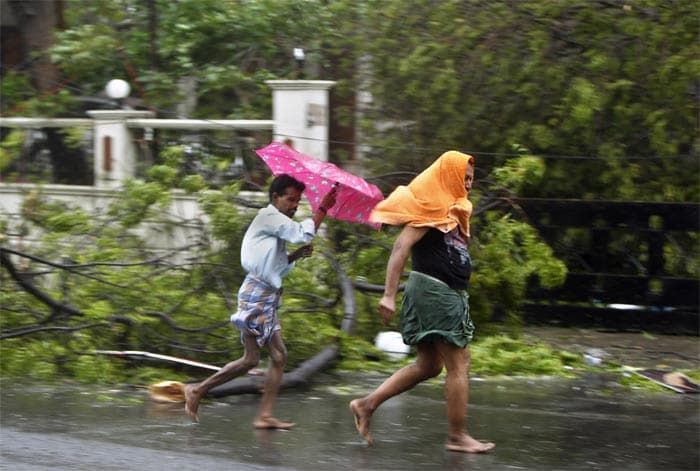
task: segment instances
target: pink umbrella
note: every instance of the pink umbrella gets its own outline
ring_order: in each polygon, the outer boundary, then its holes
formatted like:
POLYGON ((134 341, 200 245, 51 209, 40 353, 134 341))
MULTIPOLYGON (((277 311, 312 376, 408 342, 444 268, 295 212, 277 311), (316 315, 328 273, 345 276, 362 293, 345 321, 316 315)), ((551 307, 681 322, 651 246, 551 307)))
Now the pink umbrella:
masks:
POLYGON ((256 151, 257 155, 268 165, 274 175, 288 174, 306 184, 305 193, 314 212, 317 210, 323 196, 337 183, 338 187, 335 205, 328 212, 328 216, 344 221, 364 223, 378 230, 381 224, 369 222, 369 216, 375 205, 384 199, 381 191, 374 185, 370 184, 360 177, 339 168, 332 163, 319 160, 301 153, 282 143, 274 142, 265 147, 256 151))

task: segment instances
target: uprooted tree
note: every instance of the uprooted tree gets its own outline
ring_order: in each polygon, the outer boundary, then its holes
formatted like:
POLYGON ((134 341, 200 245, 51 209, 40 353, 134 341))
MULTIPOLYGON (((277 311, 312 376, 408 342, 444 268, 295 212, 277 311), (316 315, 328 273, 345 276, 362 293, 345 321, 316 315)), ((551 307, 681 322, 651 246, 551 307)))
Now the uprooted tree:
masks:
MULTIPOLYGON (((0 345, 2 374, 44 378, 64 374, 81 380, 110 382, 153 378, 164 373, 142 368, 125 368, 124 360, 93 354, 98 350, 146 350, 220 365, 243 352, 236 332, 227 320, 235 309, 237 291, 244 275, 239 263, 241 238, 256 209, 267 202, 240 200, 240 181, 217 190, 199 189, 196 200, 206 216, 196 220, 178 220, 168 214, 175 182, 163 183, 163 168, 152 168, 147 181, 130 180, 102 212, 90 214, 69 204, 48 199, 39 188, 26 196, 19 219, 2 216, 3 239, 0 250, 2 307, 0 345), (154 234, 164 239, 186 225, 188 232, 187 242, 167 248, 154 247, 154 234)), ((339 357, 349 364, 377 352, 370 342, 383 327, 375 312, 377 297, 382 291, 387 258, 398 228, 378 230, 327 219, 324 233, 316 239, 313 258, 301 261, 286 281, 281 317, 290 356, 283 387, 305 384, 315 373, 332 365, 339 357)), ((476 266, 472 294, 473 313, 479 321, 488 321, 495 309, 515 313, 529 275, 535 274, 550 286, 563 281, 565 269, 530 226, 499 209, 504 199, 485 185, 480 198, 475 198, 473 251, 476 266)), ((532 157, 524 157, 494 178, 506 185, 531 177, 538 165, 532 157)), ((246 378, 218 389, 221 394, 259 390, 255 378, 246 378)), ((192 371, 180 371, 180 377, 187 377, 192 371)))

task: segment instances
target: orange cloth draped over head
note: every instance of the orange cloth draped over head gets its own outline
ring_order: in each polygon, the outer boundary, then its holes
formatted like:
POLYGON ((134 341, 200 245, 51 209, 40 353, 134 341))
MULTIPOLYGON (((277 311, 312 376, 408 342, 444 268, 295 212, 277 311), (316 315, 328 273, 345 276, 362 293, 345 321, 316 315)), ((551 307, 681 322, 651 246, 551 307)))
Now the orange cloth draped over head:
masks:
POLYGON ((455 151, 447 151, 408 184, 399 186, 383 201, 376 206, 370 216, 370 221, 396 225, 407 225, 415 227, 432 227, 446 233, 459 226, 460 230, 466 237, 470 237, 469 222, 472 211, 472 204, 467 198, 467 191, 465 187, 465 176, 468 164, 474 165, 474 157, 455 151))

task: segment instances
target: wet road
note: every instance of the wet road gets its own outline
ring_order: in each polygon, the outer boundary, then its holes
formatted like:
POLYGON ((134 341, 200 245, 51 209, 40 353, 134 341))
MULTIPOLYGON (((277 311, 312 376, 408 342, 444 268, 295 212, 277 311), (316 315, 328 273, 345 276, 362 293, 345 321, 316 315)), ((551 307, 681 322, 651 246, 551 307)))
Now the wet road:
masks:
POLYGON ((202 424, 192 425, 182 411, 182 405, 159 405, 147 400, 144 389, 115 390, 60 386, 22 390, 3 385, 0 398, 0 468, 11 470, 269 470, 505 470, 688 470, 700 468, 700 428, 698 395, 618 391, 601 392, 607 380, 592 376, 584 380, 535 380, 473 381, 469 413, 470 431, 476 438, 497 442, 497 449, 486 455, 467 455, 443 450, 446 427, 441 383, 425 384, 384 404, 374 416, 371 427, 376 444, 369 448, 357 437, 347 403, 377 385, 382 378, 328 376, 306 391, 284 391, 278 399, 277 416, 298 423, 294 431, 256 431, 250 426, 260 398, 249 394, 205 401, 200 410, 202 424))

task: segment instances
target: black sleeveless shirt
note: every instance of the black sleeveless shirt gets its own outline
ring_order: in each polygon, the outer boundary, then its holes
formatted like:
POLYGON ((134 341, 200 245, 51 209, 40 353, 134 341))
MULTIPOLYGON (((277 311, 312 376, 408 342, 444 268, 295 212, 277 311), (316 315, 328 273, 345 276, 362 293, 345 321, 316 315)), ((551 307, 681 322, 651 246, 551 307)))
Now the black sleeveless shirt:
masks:
POLYGON ((472 268, 466 240, 457 227, 448 233, 444 233, 431 227, 426 234, 412 246, 412 270, 434 277, 444 282, 453 289, 464 290, 468 288, 472 268))

